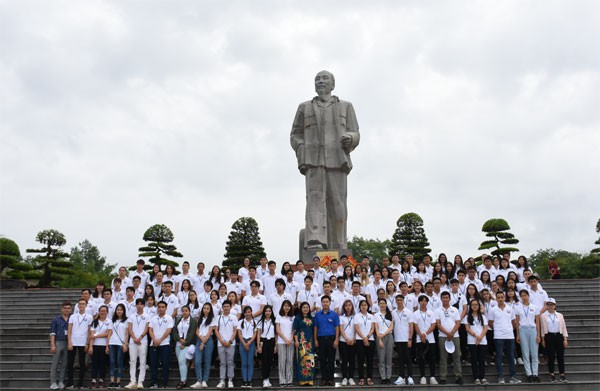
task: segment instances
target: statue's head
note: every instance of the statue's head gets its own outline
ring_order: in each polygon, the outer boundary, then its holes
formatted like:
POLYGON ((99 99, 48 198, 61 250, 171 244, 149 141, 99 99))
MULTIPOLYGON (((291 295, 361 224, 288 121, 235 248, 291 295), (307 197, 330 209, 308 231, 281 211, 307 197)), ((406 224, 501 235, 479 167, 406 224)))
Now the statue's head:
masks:
POLYGON ((315 77, 315 91, 319 94, 328 94, 335 89, 335 79, 333 74, 329 71, 323 70, 318 73, 315 77))

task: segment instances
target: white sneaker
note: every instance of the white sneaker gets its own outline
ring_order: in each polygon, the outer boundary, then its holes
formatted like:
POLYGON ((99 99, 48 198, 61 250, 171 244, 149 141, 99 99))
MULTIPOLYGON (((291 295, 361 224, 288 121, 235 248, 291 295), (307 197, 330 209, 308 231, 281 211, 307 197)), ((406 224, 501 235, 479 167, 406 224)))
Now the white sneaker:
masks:
POLYGON ((207 382, 206 381, 202 381, 202 388, 208 388, 207 382))
POLYGON ((123 388, 129 389, 133 389, 137 388, 137 383, 132 382, 128 384, 123 388))
POLYGON ((524 364, 522 358, 519 357, 517 360, 517 364, 522 365, 524 364))
POLYGON ((59 382, 58 387, 59 385, 59 389, 65 389, 65 384, 63 382, 59 382))
POLYGON ((427 381, 425 377, 422 377, 420 381, 421 386, 422 385, 426 385, 427 383, 427 381))
POLYGON ((396 385, 404 385, 405 383, 405 381, 400 375, 397 380, 393 383, 396 385))
POLYGON ((343 386, 347 386, 348 385, 348 381, 347 378, 343 378, 341 385, 343 386))
POLYGON ((351 386, 355 386, 356 384, 353 378, 349 378, 348 381, 349 385, 351 386))
POLYGON ((228 388, 234 388, 234 384, 232 380, 230 379, 228 382, 228 388))
POLYGON ((435 377, 431 376, 433 377, 430 377, 430 384, 433 385, 437 385, 438 383, 435 377))
POLYGON ((414 381, 412 377, 408 377, 407 381, 408 385, 414 385, 414 381))
POLYGON ((198 381, 197 382, 191 385, 190 388, 196 389, 200 389, 202 386, 202 382, 198 381))
POLYGON ((52 383, 50 387, 50 389, 55 390, 59 389, 59 387, 57 383, 52 383))
POLYGON ((222 380, 217 384, 216 388, 223 389, 221 388, 225 388, 225 381, 222 380))
POLYGON ((137 389, 144 389, 144 387, 143 382, 138 382, 137 387, 137 389))

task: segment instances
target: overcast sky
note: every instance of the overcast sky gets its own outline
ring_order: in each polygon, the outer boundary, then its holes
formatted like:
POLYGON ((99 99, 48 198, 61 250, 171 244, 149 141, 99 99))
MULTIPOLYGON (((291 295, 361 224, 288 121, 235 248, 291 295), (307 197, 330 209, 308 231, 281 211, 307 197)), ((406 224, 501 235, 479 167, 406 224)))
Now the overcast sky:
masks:
POLYGON ((505 217, 520 242, 518 246, 526 256, 543 247, 588 252, 597 238, 595 226, 600 214, 600 53, 600 4, 596 1, 415 1, 409 2, 385 1, 19 1, 0 1, 0 234, 16 241, 22 250, 36 246, 35 235, 42 229, 56 228, 66 235, 69 248, 88 238, 112 263, 133 264, 147 227, 161 222, 173 229, 177 246, 189 262, 221 263, 231 225, 238 217, 251 216, 257 220, 267 255, 278 262, 298 258, 298 230, 304 226, 305 188, 288 140, 297 104, 314 96, 313 76, 324 68, 336 75, 336 95, 355 104, 362 140, 352 156, 355 167, 348 179, 349 236, 390 239, 400 214, 416 211, 423 219, 434 257, 441 252, 472 256, 484 237, 480 227, 488 218, 505 217))

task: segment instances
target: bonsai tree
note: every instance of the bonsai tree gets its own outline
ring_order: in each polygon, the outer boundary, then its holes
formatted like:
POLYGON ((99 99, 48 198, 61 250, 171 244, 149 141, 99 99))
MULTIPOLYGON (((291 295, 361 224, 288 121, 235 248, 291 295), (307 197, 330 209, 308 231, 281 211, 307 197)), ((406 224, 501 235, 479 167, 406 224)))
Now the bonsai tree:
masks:
MULTIPOLYGON (((148 262, 162 266, 170 265, 177 267, 178 263, 169 259, 163 257, 165 256, 179 258, 184 257, 177 249, 175 245, 171 244, 174 240, 174 236, 172 232, 166 225, 160 224, 156 224, 146 230, 143 236, 143 240, 149 243, 144 246, 139 248, 139 257, 149 257, 148 262)), ((144 268, 147 269, 152 269, 152 265, 146 264, 144 268)))
POLYGON ((424 255, 426 255, 432 250, 428 247, 430 244, 426 236, 423 226, 423 220, 418 214, 410 212, 400 216, 396 223, 397 227, 392 237, 391 243, 389 247, 391 255, 398 255, 402 257, 408 254, 412 254, 415 260, 420 261, 424 255))
POLYGON ((40 231, 36 237, 36 241, 44 246, 38 249, 27 249, 27 253, 34 253, 41 254, 32 259, 32 267, 37 273, 30 274, 32 278, 39 279, 38 285, 41 287, 50 287, 53 282, 62 280, 67 275, 73 274, 72 265, 66 258, 69 258, 70 254, 61 249, 66 243, 66 238, 62 233, 53 229, 40 231))
MULTIPOLYGON (((600 247, 596 247, 598 248, 594 248, 591 252, 592 253, 600 255, 600 247)), ((596 232, 599 233, 600 233, 600 219, 599 219, 596 225, 596 232)), ((600 237, 599 239, 595 241, 595 244, 599 246, 600 246, 600 237)))
POLYGON ((509 232, 510 227, 506 220, 498 218, 494 218, 485 222, 482 227, 482 231, 485 232, 485 236, 492 239, 484 240, 477 249, 482 250, 495 249, 491 251, 491 255, 499 255, 519 251, 519 249, 511 246, 519 243, 519 240, 515 238, 513 234, 509 232))
POLYGON ((26 278, 25 272, 32 270, 32 266, 22 261, 19 247, 13 240, 6 238, 0 238, 0 274, 9 278, 16 279, 22 279, 26 278))
POLYGON ((243 266, 243 259, 248 257, 253 264, 257 264, 260 258, 267 257, 260 237, 258 224, 254 218, 250 217, 241 217, 233 223, 231 232, 226 243, 226 252, 224 255, 223 267, 229 267, 236 270, 243 266))

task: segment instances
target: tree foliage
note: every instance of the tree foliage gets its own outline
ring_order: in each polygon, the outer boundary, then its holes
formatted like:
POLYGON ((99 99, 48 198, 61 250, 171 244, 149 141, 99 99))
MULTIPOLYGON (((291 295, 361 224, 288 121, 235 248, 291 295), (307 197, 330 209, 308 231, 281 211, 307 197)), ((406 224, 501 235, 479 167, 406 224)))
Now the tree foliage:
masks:
POLYGON ((410 212, 400 216, 396 223, 397 227, 393 235, 389 248, 391 255, 398 255, 402 257, 408 254, 412 254, 415 260, 421 260, 423 256, 428 254, 432 250, 428 247, 430 244, 426 236, 423 226, 423 220, 418 214, 410 212))
POLYGON ((61 249, 66 243, 66 238, 62 233, 53 229, 40 231, 36 237, 36 241, 44 246, 38 249, 26 249, 28 253, 40 254, 33 258, 31 263, 34 273, 29 272, 29 277, 33 279, 37 279, 39 287, 51 287, 53 282, 57 282, 63 280, 65 276, 73 274, 72 264, 67 259, 71 255, 61 249))
POLYGON ((223 266, 236 270, 243 266, 243 259, 247 257, 251 260, 251 264, 257 264, 260 258, 267 257, 260 237, 258 224, 254 218, 250 217, 241 217, 233 223, 231 232, 226 243, 226 252, 224 256, 223 266))
POLYGON ((15 279, 25 279, 28 274, 28 272, 32 270, 32 266, 22 261, 19 246, 13 240, 6 238, 0 238, 0 275, 15 279))
POLYGON ((548 264, 551 259, 555 260, 560 268, 561 279, 600 278, 600 257, 594 254, 582 254, 571 252, 564 250, 547 249, 543 250, 540 249, 527 260, 532 269, 543 279, 551 278, 548 268, 548 264))
POLYGON ((59 282, 59 287, 70 288, 78 288, 91 287, 95 286, 97 282, 102 281, 108 285, 116 275, 114 271, 116 264, 108 264, 105 257, 101 255, 97 246, 93 245, 90 241, 86 239, 77 246, 71 248, 71 253, 70 260, 73 266, 74 275, 66 276, 63 280, 59 282))
MULTIPOLYGON (((591 249, 591 253, 596 254, 599 256, 600 256, 600 237, 599 238, 599 239, 595 241, 595 244, 599 246, 599 247, 595 248, 592 251, 591 249)), ((596 233, 599 233, 600 235, 600 218, 597 222, 596 227, 596 233)))
POLYGON ((380 241, 379 239, 366 239, 362 237, 354 236, 348 243, 348 247, 353 253, 353 257, 359 261, 365 256, 369 256, 371 264, 381 264, 382 259, 388 256, 391 241, 389 240, 380 241))
MULTIPOLYGON (((184 257, 177 249, 175 245, 171 244, 174 240, 174 236, 171 230, 164 224, 157 224, 148 228, 143 235, 143 240, 149 243, 144 246, 139 248, 139 257, 149 257, 148 261, 153 264, 157 264, 161 266, 171 265, 175 267, 180 266, 177 262, 163 257, 165 256, 179 258, 184 257)), ((152 265, 146 264, 144 269, 152 269, 152 265)), ((131 268, 135 270, 135 266, 131 268)))
POLYGON ((485 236, 492 239, 485 240, 481 243, 478 249, 481 250, 485 250, 495 248, 491 253, 494 255, 501 255, 505 253, 509 253, 519 251, 518 248, 512 247, 511 246, 519 243, 519 240, 515 238, 513 234, 509 232, 510 227, 506 220, 498 218, 492 219, 485 222, 482 227, 482 231, 485 232, 485 236))

